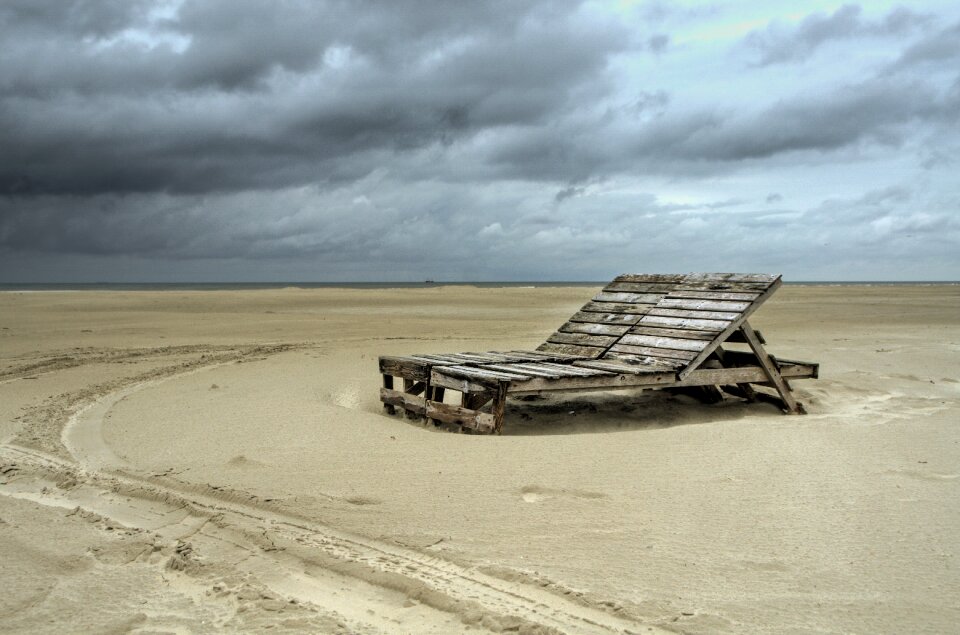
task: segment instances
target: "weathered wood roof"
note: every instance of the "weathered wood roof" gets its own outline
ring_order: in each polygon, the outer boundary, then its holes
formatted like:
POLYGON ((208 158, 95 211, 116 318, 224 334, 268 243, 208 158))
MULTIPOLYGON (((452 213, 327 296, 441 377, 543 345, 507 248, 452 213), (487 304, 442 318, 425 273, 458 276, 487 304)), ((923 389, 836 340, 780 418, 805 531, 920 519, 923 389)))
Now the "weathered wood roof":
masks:
POLYGON ((539 347, 538 351, 625 363, 660 371, 674 371, 682 378, 695 368, 774 292, 781 282, 780 274, 692 273, 688 274, 628 274, 617 277, 587 303, 539 347))

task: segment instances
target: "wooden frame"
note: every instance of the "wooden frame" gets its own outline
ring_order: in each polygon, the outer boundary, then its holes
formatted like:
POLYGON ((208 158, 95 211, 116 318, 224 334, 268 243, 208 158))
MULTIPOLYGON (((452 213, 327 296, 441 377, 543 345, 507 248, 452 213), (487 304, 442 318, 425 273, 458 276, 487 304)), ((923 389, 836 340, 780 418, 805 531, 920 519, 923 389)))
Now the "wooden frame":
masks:
POLYGON ((502 432, 507 396, 552 392, 633 389, 696 389, 696 395, 714 402, 723 398, 723 392, 752 401, 761 399, 776 402, 789 414, 803 414, 804 408, 793 396, 787 379, 818 378, 819 364, 777 359, 765 352, 765 338, 751 327, 746 319, 780 286, 780 277, 761 274, 691 274, 683 275, 627 275, 616 278, 535 351, 520 351, 415 355, 399 357, 381 356, 378 364, 384 381, 379 395, 389 415, 401 408, 408 416, 483 433, 502 432), (444 403, 446 390, 460 393, 460 405, 444 403), (749 351, 725 350, 723 343, 745 343, 749 351), (394 377, 402 378, 403 391, 394 389, 394 377), (774 390, 771 395, 756 387, 774 390))

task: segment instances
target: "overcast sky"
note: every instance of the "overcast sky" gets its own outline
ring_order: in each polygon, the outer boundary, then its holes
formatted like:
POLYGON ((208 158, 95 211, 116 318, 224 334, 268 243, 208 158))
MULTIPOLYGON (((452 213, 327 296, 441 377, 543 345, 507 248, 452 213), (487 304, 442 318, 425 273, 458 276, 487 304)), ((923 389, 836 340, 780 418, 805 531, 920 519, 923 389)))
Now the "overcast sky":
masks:
POLYGON ((2 0, 0 18, 0 281, 181 281, 602 280, 623 272, 747 271, 784 273, 788 280, 960 279, 960 2, 842 4, 834 2, 545 2, 157 0, 2 0))

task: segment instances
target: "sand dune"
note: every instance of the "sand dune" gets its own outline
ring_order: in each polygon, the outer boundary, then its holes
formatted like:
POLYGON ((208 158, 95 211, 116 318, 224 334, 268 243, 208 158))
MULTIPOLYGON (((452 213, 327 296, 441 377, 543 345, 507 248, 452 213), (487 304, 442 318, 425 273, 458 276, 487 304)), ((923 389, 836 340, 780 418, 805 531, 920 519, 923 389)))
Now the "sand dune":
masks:
POLYGON ((532 347, 580 305, 590 290, 582 288, 497 289, 313 290, 0 294, 0 551, 7 597, 0 601, 0 622, 8 632, 48 632, 71 624, 84 631, 274 630, 292 632, 754 632, 951 632, 960 619, 960 495, 960 365, 960 287, 956 286, 784 287, 753 319, 776 355, 822 362, 822 379, 794 385, 810 415, 786 418, 774 406, 731 401, 712 406, 657 392, 590 393, 511 402, 503 437, 450 434, 381 413, 376 355, 532 347))

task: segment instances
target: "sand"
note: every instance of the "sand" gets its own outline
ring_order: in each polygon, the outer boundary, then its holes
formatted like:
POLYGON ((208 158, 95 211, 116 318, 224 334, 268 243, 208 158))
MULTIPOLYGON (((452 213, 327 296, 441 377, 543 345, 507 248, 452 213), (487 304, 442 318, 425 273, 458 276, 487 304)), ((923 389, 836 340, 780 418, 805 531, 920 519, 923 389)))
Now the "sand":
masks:
POLYGON ((821 379, 794 382, 808 416, 783 416, 775 406, 730 400, 716 406, 657 392, 598 392, 510 402, 503 436, 455 435, 381 412, 377 355, 534 347, 593 292, 587 288, 303 289, 183 292, 0 292, 0 493, 0 627, 7 632, 205 632, 219 629, 363 633, 539 632, 844 633, 954 633, 960 618, 960 285, 907 286, 785 286, 752 319, 776 355, 821 363, 821 379))

